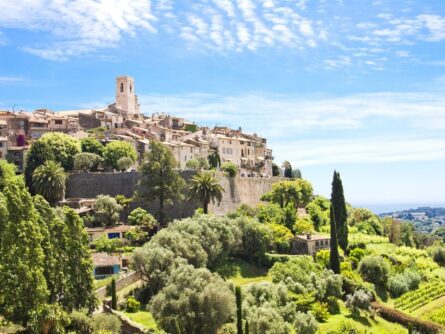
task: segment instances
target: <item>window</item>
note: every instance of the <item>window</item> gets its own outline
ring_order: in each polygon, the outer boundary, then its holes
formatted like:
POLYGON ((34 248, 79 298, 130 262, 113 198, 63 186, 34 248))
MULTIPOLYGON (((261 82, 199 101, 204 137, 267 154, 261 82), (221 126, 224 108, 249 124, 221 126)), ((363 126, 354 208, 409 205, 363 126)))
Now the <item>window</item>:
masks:
POLYGON ((114 273, 113 267, 112 266, 109 266, 105 267, 97 267, 95 270, 95 275, 99 276, 100 275, 113 275, 114 273))
POLYGON ((130 83, 130 93, 132 93, 132 85, 130 83))
POLYGON ((194 148, 190 147, 190 153, 193 153, 193 149, 194 148))
POLYGON ((120 238, 120 233, 108 233, 108 238, 111 239, 120 238))
POLYGON ((3 142, 0 142, 0 147, 3 147, 3 142))
POLYGON ((319 246, 319 241, 316 241, 315 244, 317 246, 319 246))
POLYGON ((123 93, 124 91, 124 85, 122 82, 120 85, 120 92, 123 93))
POLYGON ((63 123, 63 121, 61 120, 55 120, 55 124, 58 125, 62 125, 63 123))

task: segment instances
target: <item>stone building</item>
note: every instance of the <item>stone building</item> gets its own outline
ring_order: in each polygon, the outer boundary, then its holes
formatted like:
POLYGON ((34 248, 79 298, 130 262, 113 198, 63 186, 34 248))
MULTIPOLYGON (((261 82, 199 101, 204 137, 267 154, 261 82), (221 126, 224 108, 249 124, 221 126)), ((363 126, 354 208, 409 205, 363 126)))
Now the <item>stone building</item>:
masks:
POLYGON ((293 254, 297 254, 314 256, 319 250, 326 249, 330 249, 330 237, 328 236, 313 234, 308 234, 304 235, 298 235, 292 240, 292 244, 291 251, 293 254))

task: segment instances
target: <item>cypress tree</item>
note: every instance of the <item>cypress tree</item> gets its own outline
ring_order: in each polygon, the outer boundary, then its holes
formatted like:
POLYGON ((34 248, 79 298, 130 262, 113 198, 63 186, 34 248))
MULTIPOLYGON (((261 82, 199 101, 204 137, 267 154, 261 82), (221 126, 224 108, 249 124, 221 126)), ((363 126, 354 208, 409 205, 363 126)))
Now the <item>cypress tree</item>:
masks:
POLYGON ((242 301, 241 290, 239 286, 237 286, 235 290, 236 296, 237 316, 237 334, 243 334, 242 321, 242 301))
POLYGON ((337 229, 336 229, 335 212, 335 211, 333 206, 331 202, 330 211, 330 233, 331 237, 330 246, 330 268, 335 274, 339 274, 340 272, 340 265, 338 248, 337 229))
POLYGON ((111 307, 113 310, 117 310, 117 301, 116 290, 115 279, 113 278, 111 282, 111 307))
POLYGON ((340 174, 335 170, 332 183, 332 187, 331 202, 333 206, 337 232, 338 242, 341 248, 346 252, 348 244, 348 237, 347 214, 346 205, 341 178, 340 179, 340 174))
POLYGON ((245 326, 244 334, 249 334, 249 324, 247 320, 246 319, 245 326))

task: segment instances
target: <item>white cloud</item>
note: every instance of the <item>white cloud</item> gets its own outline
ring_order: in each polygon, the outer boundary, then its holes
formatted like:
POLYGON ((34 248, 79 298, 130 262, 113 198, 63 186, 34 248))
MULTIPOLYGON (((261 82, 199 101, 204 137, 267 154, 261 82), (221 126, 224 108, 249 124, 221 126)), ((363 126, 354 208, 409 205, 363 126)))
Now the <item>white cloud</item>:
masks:
POLYGON ((359 94, 342 97, 316 96, 275 95, 254 93, 240 96, 224 96, 208 94, 162 95, 140 95, 140 102, 145 113, 164 112, 182 116, 208 126, 223 125, 236 127, 240 126, 246 131, 258 133, 268 138, 277 154, 278 160, 288 157, 300 165, 352 162, 369 162, 441 159, 445 160, 445 138, 443 134, 445 127, 445 96, 442 91, 434 94, 420 93, 383 93, 359 94), (306 138, 321 138, 315 140, 306 138))
POLYGON ((16 83, 21 83, 26 82, 29 80, 27 79, 22 77, 6 76, 0 76, 0 84, 3 83, 9 84, 16 83))
POLYGON ((115 47, 122 39, 124 35, 134 37, 139 29, 151 32, 157 31, 153 25, 155 18, 152 13, 150 0, 124 0, 118 1, 104 0, 100 1, 88 0, 75 1, 67 0, 48 1, 42 0, 25 0, 21 1, 0 1, 0 27, 33 30, 49 33, 52 37, 52 42, 25 46, 24 50, 52 60, 62 60, 72 56, 89 52, 101 48, 115 47))

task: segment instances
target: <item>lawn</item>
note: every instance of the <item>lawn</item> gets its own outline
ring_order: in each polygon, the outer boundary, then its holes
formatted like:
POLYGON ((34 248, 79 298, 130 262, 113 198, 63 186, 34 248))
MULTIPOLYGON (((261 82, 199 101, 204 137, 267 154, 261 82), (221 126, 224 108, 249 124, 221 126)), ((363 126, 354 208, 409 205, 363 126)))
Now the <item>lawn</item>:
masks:
POLYGON ((151 313, 147 311, 139 311, 134 313, 124 312, 123 313, 126 317, 135 322, 142 325, 148 329, 152 329, 156 330, 157 329, 157 325, 151 313))
POLYGON ((330 316, 326 323, 320 323, 320 325, 318 333, 327 333, 330 331, 334 331, 338 330, 343 322, 347 322, 349 323, 360 332, 364 332, 368 334, 382 334, 386 333, 397 334, 403 334, 408 333, 408 330, 401 326, 397 324, 389 322, 384 319, 380 317, 375 317, 375 319, 372 319, 363 315, 358 318, 353 318, 350 314, 349 310, 341 302, 340 307, 341 312, 342 313, 330 316))
POLYGON ((94 286, 95 290, 97 290, 110 284, 111 284, 112 279, 114 278, 117 280, 119 277, 119 275, 113 275, 108 277, 107 277, 103 279, 96 279, 94 282, 94 286))
POLYGON ((270 282, 272 278, 268 275, 268 271, 267 269, 247 262, 243 260, 234 258, 235 259, 229 259, 224 262, 224 264, 220 265, 216 270, 222 277, 236 285, 245 285, 250 283, 265 282, 263 281, 270 282))

